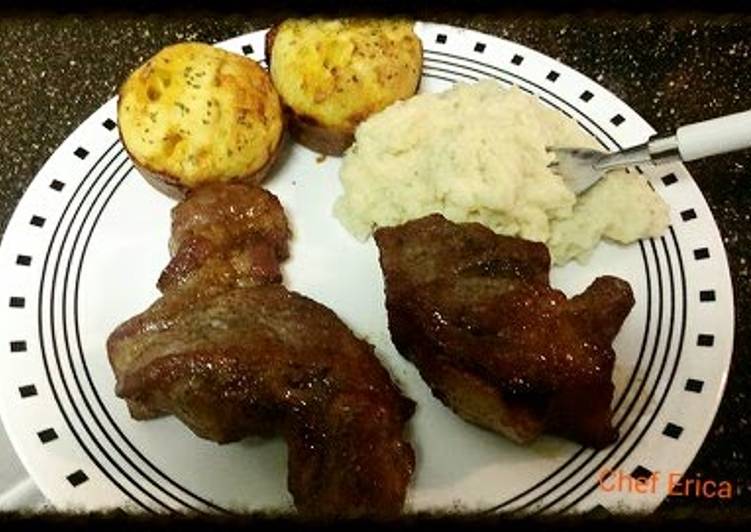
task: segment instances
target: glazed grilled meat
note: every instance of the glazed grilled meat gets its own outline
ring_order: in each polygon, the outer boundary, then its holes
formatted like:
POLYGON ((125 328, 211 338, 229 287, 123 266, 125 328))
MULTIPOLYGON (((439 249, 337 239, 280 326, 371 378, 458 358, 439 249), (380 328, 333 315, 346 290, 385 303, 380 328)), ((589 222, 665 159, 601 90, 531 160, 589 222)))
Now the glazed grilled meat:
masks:
POLYGON ((117 379, 116 393, 127 400, 136 419, 172 413, 200 437, 223 443, 239 440, 249 435, 282 434, 288 445, 288 487, 301 514, 314 517, 387 516, 400 513, 414 466, 414 452, 403 436, 404 427, 414 410, 414 403, 401 394, 367 342, 358 339, 330 309, 279 285, 279 260, 287 255, 288 230, 281 206, 271 193, 241 185, 200 188, 173 210, 173 248, 175 256, 159 281, 164 295, 144 312, 121 324, 109 337, 106 350, 117 379))
POLYGON ((629 284, 615 277, 600 277, 581 294, 569 300, 563 293, 550 287, 548 277, 550 259, 545 245, 498 235, 478 223, 455 224, 436 214, 395 227, 379 229, 375 234, 386 287, 386 300, 391 336, 398 350, 415 364, 435 395, 464 419, 503 434, 516 442, 528 442, 547 430, 600 449, 618 438, 611 424, 612 376, 614 354, 611 344, 634 303, 629 284))
POLYGON ((412 450, 402 437, 403 428, 415 405, 401 395, 367 343, 357 339, 333 312, 315 302, 276 284, 259 287, 236 288, 199 301, 174 301, 182 296, 168 294, 145 312, 122 325, 109 337, 108 352, 118 378, 117 395, 177 416, 200 437, 220 442, 236 441, 249 435, 281 432, 289 444, 289 488, 300 511, 309 514, 396 514, 401 508, 414 462, 412 450))
POLYGON ((284 211, 278 199, 271 193, 259 187, 252 187, 240 184, 213 184, 194 191, 172 210, 172 233, 169 245, 173 258, 160 276, 158 287, 162 292, 187 285, 196 287, 199 294, 211 293, 227 286, 251 286, 281 281, 280 262, 287 258, 290 233, 284 211))

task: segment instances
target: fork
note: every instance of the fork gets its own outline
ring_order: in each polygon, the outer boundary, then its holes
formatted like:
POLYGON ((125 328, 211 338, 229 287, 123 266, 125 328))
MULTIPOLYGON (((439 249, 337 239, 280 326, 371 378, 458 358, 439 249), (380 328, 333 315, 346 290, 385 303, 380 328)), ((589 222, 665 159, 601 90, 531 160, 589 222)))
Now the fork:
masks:
POLYGON ((656 165, 677 161, 687 162, 718 154, 739 150, 751 147, 751 110, 679 127, 673 136, 654 136, 646 143, 611 153, 585 148, 546 147, 547 151, 555 154, 555 160, 548 165, 554 172, 562 176, 568 187, 577 195, 583 193, 602 178, 607 170, 651 162, 656 165))

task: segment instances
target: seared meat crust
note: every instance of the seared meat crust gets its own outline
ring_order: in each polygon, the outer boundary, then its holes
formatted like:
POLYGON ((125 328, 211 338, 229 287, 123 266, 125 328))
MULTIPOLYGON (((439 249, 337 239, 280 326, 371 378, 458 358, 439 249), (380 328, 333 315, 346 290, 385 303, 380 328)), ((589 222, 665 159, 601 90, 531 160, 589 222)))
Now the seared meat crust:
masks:
POLYGON ((175 255, 158 280, 163 296, 140 314, 120 325, 109 337, 106 349, 117 380, 116 395, 127 400, 132 416, 138 420, 173 413, 198 436, 224 444, 252 435, 282 434, 289 445, 288 486, 299 512, 311 517, 388 516, 400 513, 414 466, 414 451, 401 434, 416 405, 399 391, 369 344, 357 338, 329 308, 281 286, 280 262, 288 255, 289 230, 281 205, 273 195, 260 189, 235 184, 208 186, 194 191, 173 210, 172 250, 175 255))
POLYGON ((589 445, 602 448, 618 437, 611 424, 612 376, 614 353, 610 345, 634 303, 629 284, 614 277, 600 277, 583 293, 568 301, 564 293, 549 286, 550 255, 543 244, 498 235, 480 224, 455 224, 436 214, 395 227, 379 229, 375 234, 386 285, 386 301, 392 338, 399 352, 414 362, 436 396, 466 419, 520 442, 530 441, 547 429, 589 445))

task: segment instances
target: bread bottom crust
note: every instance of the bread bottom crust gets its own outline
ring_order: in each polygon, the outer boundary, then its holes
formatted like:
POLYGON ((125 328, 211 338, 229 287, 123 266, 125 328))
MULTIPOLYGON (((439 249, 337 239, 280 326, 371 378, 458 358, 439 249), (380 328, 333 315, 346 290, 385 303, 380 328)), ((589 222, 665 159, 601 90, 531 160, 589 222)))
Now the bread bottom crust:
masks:
MULTIPOLYGON (((135 167, 147 182, 158 191, 178 201, 184 199, 189 191, 204 184, 214 183, 214 181, 208 181, 201 183, 195 187, 189 187, 181 184, 178 178, 169 174, 155 171, 142 164, 127 150, 127 146, 123 143, 135 167)), ((259 185, 267 178, 270 171, 277 160, 286 140, 286 134, 283 134, 279 142, 265 164, 259 169, 253 173, 228 179, 226 182, 239 182, 254 185, 259 185)))
POLYGON ((298 143, 312 150, 325 155, 341 156, 354 142, 354 133, 324 126, 313 122, 308 118, 296 114, 290 110, 289 112, 288 123, 290 134, 298 143))

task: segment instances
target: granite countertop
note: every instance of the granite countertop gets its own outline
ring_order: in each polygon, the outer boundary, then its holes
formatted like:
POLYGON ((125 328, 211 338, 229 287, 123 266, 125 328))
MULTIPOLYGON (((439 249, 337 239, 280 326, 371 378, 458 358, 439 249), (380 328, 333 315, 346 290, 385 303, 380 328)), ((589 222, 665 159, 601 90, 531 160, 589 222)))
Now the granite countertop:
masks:
MULTIPOLYGON (((189 15, 100 14, 59 16, 39 14, 0 17, 0 107, 3 113, 0 122, 0 230, 4 229, 8 219, 25 188, 46 159, 80 122, 114 94, 117 86, 129 71, 165 45, 180 40, 218 41, 261 28, 282 17, 281 13, 264 12, 253 15, 196 13, 189 15)), ((699 13, 628 16, 613 12, 566 15, 497 13, 467 14, 428 11, 412 13, 416 18, 465 26, 516 41, 556 58, 598 81, 628 103, 659 131, 670 132, 678 125, 751 108, 751 17, 699 13)), ((688 164, 689 169, 704 193, 717 220, 727 250, 736 299, 736 334, 733 361, 724 398, 709 434, 687 475, 734 482, 738 490, 732 499, 669 498, 658 511, 681 514, 697 508, 751 509, 751 401, 748 394, 751 387, 751 342, 749 265, 751 250, 751 151, 688 164)))

